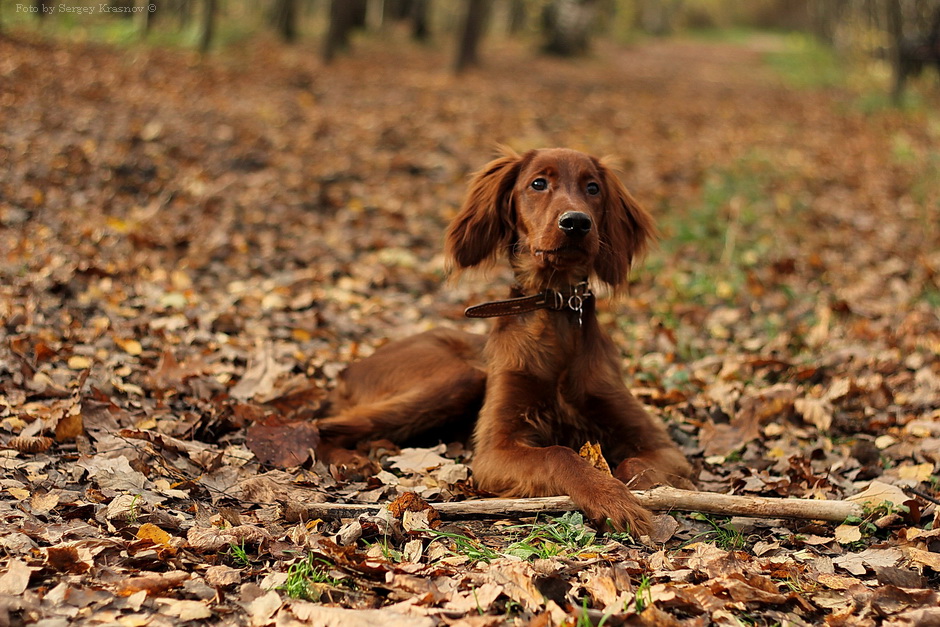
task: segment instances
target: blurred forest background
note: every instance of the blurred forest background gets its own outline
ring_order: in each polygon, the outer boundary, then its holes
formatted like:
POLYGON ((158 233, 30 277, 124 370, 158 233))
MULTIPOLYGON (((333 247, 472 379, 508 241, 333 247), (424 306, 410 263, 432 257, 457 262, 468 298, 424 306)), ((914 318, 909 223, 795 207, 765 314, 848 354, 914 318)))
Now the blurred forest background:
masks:
POLYGON ((449 45, 454 48, 452 64, 457 73, 479 63, 485 54, 484 38, 529 40, 543 52, 564 56, 578 56, 590 52, 592 40, 606 37, 624 43, 642 36, 660 37, 685 32, 711 33, 715 36, 732 37, 746 28, 804 33, 845 60, 868 65, 877 73, 890 72, 890 90, 897 103, 908 81, 932 65, 940 75, 940 3, 936 0, 755 0, 749 3, 726 0, 274 0, 265 3, 248 0, 126 0, 55 2, 51 0, 0 1, 0 29, 39 28, 48 33, 73 38, 128 43, 141 39, 162 45, 193 46, 204 52, 234 44, 265 31, 276 33, 288 44, 317 42, 322 59, 329 63, 337 54, 348 53, 356 37, 380 35, 392 28, 408 28, 413 39, 436 50, 449 45))

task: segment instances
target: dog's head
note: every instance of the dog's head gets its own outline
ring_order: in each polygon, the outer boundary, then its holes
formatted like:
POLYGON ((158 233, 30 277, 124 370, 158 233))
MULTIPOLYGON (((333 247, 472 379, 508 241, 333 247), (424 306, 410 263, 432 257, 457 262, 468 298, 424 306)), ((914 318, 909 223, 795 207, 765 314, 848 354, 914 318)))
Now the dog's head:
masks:
POLYGON ((458 269, 470 268, 494 260, 505 251, 519 279, 526 288, 540 288, 569 284, 594 276, 615 289, 626 284, 632 262, 644 252, 655 231, 651 216, 640 207, 609 167, 594 157, 569 149, 556 148, 529 151, 522 156, 508 151, 474 175, 465 203, 448 230, 446 238, 447 255, 458 269))

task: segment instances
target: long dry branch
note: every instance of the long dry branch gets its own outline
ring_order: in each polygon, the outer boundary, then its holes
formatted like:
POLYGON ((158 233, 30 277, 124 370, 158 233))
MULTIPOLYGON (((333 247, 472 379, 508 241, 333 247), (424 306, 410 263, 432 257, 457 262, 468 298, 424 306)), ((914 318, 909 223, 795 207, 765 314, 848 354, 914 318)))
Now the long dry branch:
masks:
MULTIPOLYGON (((667 487, 659 487, 646 491, 639 491, 634 493, 645 506, 655 511, 686 511, 722 515, 767 518, 784 518, 841 522, 850 517, 863 515, 863 507, 850 501, 793 499, 730 495, 707 492, 690 491, 667 487)), ((443 517, 486 516, 520 516, 571 511, 578 509, 569 497, 550 497, 507 499, 487 499, 431 504, 443 517)), ((384 505, 316 503, 302 505, 293 515, 308 518, 346 518, 377 511, 384 505)))

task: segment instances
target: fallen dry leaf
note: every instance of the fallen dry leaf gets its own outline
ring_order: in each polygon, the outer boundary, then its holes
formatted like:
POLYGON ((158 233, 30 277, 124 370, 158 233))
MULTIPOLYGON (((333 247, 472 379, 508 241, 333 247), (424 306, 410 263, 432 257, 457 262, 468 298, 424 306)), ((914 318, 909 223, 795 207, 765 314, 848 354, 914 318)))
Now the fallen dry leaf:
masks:
POLYGON ((843 524, 836 527, 834 531, 836 541, 842 544, 851 544, 860 541, 862 538, 862 533, 860 527, 857 525, 843 524))
POLYGON ((291 369, 290 365, 279 363, 276 359, 274 348, 271 343, 261 343, 251 355, 246 372, 236 385, 231 388, 230 392, 231 396, 238 399, 247 400, 257 397, 262 398, 272 392, 279 377, 291 369))
POLYGON ((8 446, 21 452, 36 453, 46 452, 55 442, 52 438, 39 436, 32 436, 28 437, 17 437, 9 439, 8 446))
POLYGON ((206 602, 202 601, 169 599, 167 598, 161 598, 156 600, 160 607, 160 613, 173 617, 183 622, 205 619, 212 617, 213 613, 206 602))
POLYGON ((816 575, 816 580, 822 585, 830 589, 837 590, 847 590, 862 583, 858 578, 828 573, 820 573, 816 575))
POLYGON ((154 573, 132 577, 124 579, 117 584, 116 593, 120 596, 128 596, 144 590, 148 596, 153 597, 159 596, 171 589, 180 586, 191 577, 190 573, 182 571, 172 571, 163 573, 154 573))
POLYGON ((257 597, 247 604, 246 608, 250 624, 257 627, 268 624, 270 620, 280 608, 282 604, 281 598, 276 592, 272 591, 257 597))
MULTIPOLYGON (((451 462, 430 449, 405 448, 397 455, 390 456, 389 461, 392 467, 400 470, 404 472, 425 472, 431 469, 451 464, 451 462)), ((439 447, 441 452, 443 452, 443 447, 439 447)))
POLYGON ((897 468, 897 474, 899 478, 914 482, 915 484, 929 481, 934 474, 934 463, 927 462, 920 464, 903 464, 897 468))
POLYGON ((306 624, 314 624, 326 627, 373 627, 378 623, 386 627, 434 627, 437 623, 430 618, 406 616, 395 612, 370 609, 347 609, 321 606, 310 603, 295 601, 288 606, 292 615, 306 624))
POLYGON ((604 457, 599 443, 586 442, 579 450, 579 456, 585 459, 594 467, 608 475, 612 474, 608 464, 604 457))
POLYGON ((55 440, 58 442, 67 442, 72 441, 84 433, 84 425, 81 405, 78 402, 69 407, 55 425, 55 440))
POLYGON ((194 550, 202 552, 215 552, 227 548, 232 544, 239 545, 243 543, 254 545, 271 540, 270 534, 263 528, 252 525, 240 525, 226 529, 222 529, 215 527, 192 527, 187 534, 187 540, 190 547, 194 550))
POLYGON ((890 503, 896 506, 901 504, 910 499, 903 490, 893 485, 878 481, 872 481, 865 489, 845 499, 867 507, 875 507, 884 503, 890 503))
POLYGON ((205 576, 207 583, 214 587, 224 588, 235 584, 241 582, 241 571, 224 565, 210 566, 206 571, 205 576))
POLYGON ((22 594, 27 589, 33 569, 29 568, 26 563, 18 559, 12 559, 8 561, 6 571, 0 577, 0 593, 16 596, 22 594))
POLYGON ((832 413, 833 409, 831 403, 827 400, 805 397, 794 400, 794 407, 797 413, 801 414, 805 421, 812 424, 822 431, 828 431, 832 424, 833 418, 832 413))
POLYGON ((30 500, 30 508, 35 515, 44 514, 48 513, 58 505, 61 497, 60 493, 52 492, 41 493, 33 494, 30 500))
POLYGON ((897 548, 883 549, 868 548, 858 553, 850 553, 833 558, 833 563, 854 575, 861 576, 865 574, 868 568, 885 567, 896 567, 903 558, 902 550, 897 548))
POLYGON ((315 449, 320 440, 316 426, 307 421, 284 422, 278 419, 269 419, 251 424, 246 432, 246 445, 262 463, 281 468, 286 468, 300 466, 310 458, 310 452, 315 449))
POLYGON ((72 545, 49 546, 45 551, 47 565, 56 571, 77 574, 85 573, 93 567, 94 563, 92 552, 85 547, 72 545))
POLYGON ((171 535, 156 525, 149 523, 144 523, 139 528, 136 534, 137 539, 143 539, 152 541, 154 544, 163 545, 168 544, 172 537, 171 535))

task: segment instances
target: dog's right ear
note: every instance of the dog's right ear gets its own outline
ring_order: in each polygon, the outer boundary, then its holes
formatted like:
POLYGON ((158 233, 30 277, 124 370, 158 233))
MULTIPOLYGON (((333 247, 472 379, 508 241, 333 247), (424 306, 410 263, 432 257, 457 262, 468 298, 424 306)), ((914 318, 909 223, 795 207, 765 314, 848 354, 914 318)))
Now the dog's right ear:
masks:
POLYGON ((451 266, 460 269, 469 268, 495 259, 500 251, 510 246, 515 222, 512 192, 524 158, 509 150, 504 150, 503 156, 491 162, 475 174, 470 184, 466 200, 449 227, 445 239, 445 250, 451 266))

